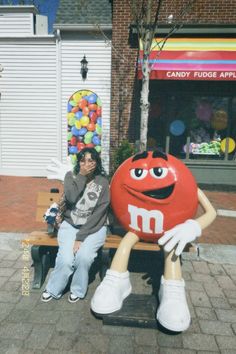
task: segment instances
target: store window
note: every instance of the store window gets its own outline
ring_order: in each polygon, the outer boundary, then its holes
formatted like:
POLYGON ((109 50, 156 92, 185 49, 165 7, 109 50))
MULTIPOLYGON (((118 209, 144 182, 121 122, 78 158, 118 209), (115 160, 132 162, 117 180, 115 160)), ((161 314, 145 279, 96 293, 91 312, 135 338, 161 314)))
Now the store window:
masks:
POLYGON ((226 84, 214 83, 199 83, 166 83, 153 86, 155 89, 150 96, 150 108, 148 132, 148 147, 151 148, 157 147, 162 150, 168 152, 181 159, 206 159, 231 160, 236 158, 236 95, 232 96, 232 86, 230 89, 226 84))

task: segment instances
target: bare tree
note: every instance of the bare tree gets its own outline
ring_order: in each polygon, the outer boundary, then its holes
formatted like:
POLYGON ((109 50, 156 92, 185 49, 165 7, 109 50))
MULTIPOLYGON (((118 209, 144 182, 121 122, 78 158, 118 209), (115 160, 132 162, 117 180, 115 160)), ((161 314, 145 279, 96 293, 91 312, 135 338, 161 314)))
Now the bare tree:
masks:
MULTIPOLYGON (((152 47, 153 40, 158 32, 159 18, 162 5, 165 0, 130 0, 132 20, 137 32, 138 40, 138 51, 143 50, 143 56, 140 64, 142 72, 142 85, 140 103, 141 112, 140 133, 140 151, 146 150, 147 146, 147 141, 148 119, 150 103, 149 102, 149 81, 151 69, 151 65, 149 63, 150 54, 153 48, 152 47)), ((157 39, 155 45, 157 48, 157 58, 158 58, 168 38, 184 25, 182 21, 184 15, 190 11, 190 10, 196 2, 196 0, 190 0, 184 7, 173 21, 172 16, 170 16, 169 21, 171 24, 168 34, 163 38, 158 41, 157 39)))

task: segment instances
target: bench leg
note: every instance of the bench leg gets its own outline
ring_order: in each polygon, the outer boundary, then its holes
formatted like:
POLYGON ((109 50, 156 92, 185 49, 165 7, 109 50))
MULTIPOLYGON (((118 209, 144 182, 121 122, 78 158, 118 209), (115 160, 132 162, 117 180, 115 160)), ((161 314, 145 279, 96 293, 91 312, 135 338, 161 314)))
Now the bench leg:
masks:
POLYGON ((33 262, 34 270, 34 277, 32 287, 34 289, 40 289, 44 282, 52 262, 51 259, 51 255, 48 247, 46 246, 37 246, 33 245, 31 249, 31 254, 33 262))
POLYGON ((101 265, 99 273, 100 277, 100 278, 102 281, 106 273, 107 269, 109 269, 111 264, 111 260, 110 251, 109 249, 101 249, 101 265))

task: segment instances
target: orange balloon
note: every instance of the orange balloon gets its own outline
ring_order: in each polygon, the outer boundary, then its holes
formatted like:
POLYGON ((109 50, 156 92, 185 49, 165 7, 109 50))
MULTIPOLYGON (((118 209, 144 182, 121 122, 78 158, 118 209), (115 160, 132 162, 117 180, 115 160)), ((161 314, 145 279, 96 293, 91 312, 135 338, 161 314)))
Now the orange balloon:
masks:
POLYGON ((82 109, 88 105, 88 101, 85 99, 81 99, 78 104, 81 109, 82 109))
POLYGON ((95 129, 95 124, 91 122, 91 124, 90 122, 87 126, 87 130, 90 131, 94 131, 95 129))
POLYGON ((75 113, 80 110, 79 109, 79 108, 80 107, 76 106, 72 108, 71 111, 71 112, 75 113))
POLYGON ((88 107, 90 110, 96 111, 97 109, 97 105, 95 104, 89 104, 88 107))
POLYGON ((89 115, 89 111, 90 111, 88 107, 86 107, 88 106, 84 107, 82 111, 83 113, 83 115, 88 116, 89 115))

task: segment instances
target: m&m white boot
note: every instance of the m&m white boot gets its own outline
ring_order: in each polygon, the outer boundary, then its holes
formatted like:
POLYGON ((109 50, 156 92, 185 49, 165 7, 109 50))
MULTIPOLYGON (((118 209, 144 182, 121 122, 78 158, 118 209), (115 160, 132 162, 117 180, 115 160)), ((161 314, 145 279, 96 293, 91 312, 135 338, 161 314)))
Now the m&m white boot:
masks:
POLYGON ((91 303, 91 308, 95 313, 100 314, 107 314, 112 313, 121 309, 124 299, 131 293, 132 289, 129 277, 129 273, 128 271, 121 273, 110 269, 106 271, 106 275, 103 280, 97 288, 92 298, 91 303))
POLYGON ((171 331, 180 332, 187 330, 190 324, 191 320, 190 314, 186 298, 185 291, 185 283, 183 279, 179 280, 166 280, 162 275, 160 288, 159 293, 159 298, 160 304, 157 313, 156 317, 158 321, 162 326, 171 331))

